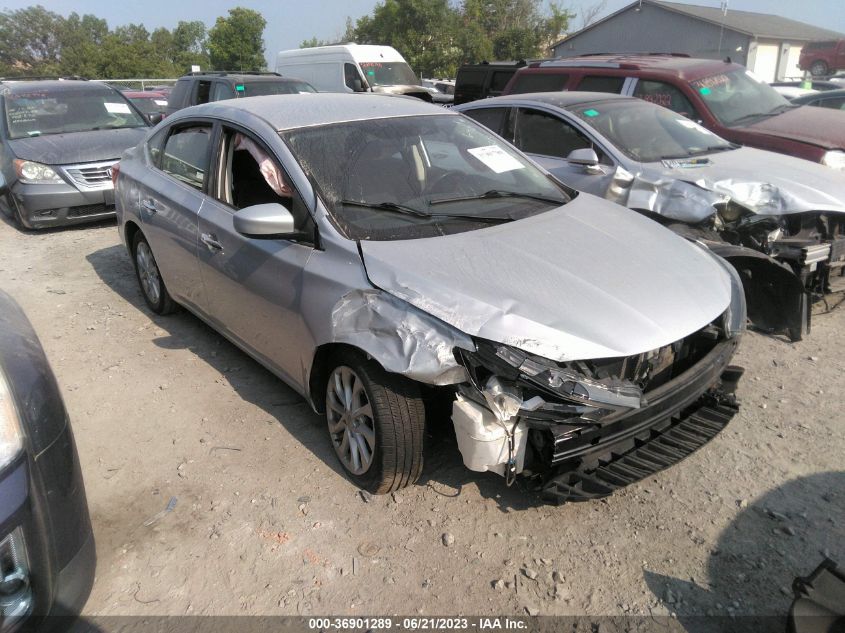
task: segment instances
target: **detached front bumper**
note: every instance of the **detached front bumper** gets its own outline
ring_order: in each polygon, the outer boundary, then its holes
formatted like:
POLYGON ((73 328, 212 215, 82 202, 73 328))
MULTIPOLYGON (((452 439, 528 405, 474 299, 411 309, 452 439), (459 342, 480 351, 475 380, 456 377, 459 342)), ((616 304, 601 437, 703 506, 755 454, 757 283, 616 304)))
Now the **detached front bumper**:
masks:
POLYGON ((708 442, 725 427, 739 409, 733 394, 744 369, 728 365, 738 345, 738 337, 721 342, 696 364, 672 380, 646 394, 648 406, 622 414, 596 429, 576 436, 566 435, 556 436, 553 430, 541 431, 552 435, 552 452, 544 457, 553 468, 544 481, 541 495, 546 502, 558 504, 571 500, 584 500, 604 497, 622 487, 651 475, 680 461, 708 442))
POLYGON ((69 184, 41 184, 31 185, 16 183, 12 188, 12 198, 23 224, 26 228, 35 229, 76 224, 97 221, 115 216, 114 191, 111 187, 98 189, 80 190, 69 184))

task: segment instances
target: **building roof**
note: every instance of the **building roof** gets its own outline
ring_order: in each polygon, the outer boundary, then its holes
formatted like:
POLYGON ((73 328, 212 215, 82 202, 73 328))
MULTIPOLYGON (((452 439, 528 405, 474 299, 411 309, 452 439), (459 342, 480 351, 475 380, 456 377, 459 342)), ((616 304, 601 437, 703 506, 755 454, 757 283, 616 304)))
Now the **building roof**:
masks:
POLYGON ((565 37, 554 44, 553 48, 641 4, 646 4, 683 14, 696 19, 721 26, 727 29, 758 38, 769 39, 808 41, 845 38, 845 34, 774 15, 730 9, 724 15, 721 8, 660 0, 636 0, 630 4, 598 21, 580 30, 565 37))

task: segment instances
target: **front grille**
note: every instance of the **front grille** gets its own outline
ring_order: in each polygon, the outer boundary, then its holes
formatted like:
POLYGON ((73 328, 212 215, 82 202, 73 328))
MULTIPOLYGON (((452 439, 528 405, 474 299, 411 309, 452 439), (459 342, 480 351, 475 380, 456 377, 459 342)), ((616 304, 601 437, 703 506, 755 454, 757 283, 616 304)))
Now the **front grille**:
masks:
POLYGON ((108 206, 104 204, 93 204, 89 205, 85 205, 74 207, 69 207, 67 215, 68 218, 76 218, 96 215, 114 212, 114 206, 108 206))
POLYGON ((109 161, 101 163, 92 163, 65 167, 64 170, 74 183, 86 188, 97 189, 104 189, 112 187, 112 175, 111 171, 113 166, 117 161, 109 161))
POLYGON ((580 501, 605 497, 618 489, 645 478, 681 461, 714 438, 724 428, 737 412, 738 408, 732 401, 720 401, 704 396, 699 403, 686 412, 673 416, 667 427, 660 430, 650 428, 628 440, 628 447, 618 446, 594 467, 565 472, 550 479, 543 487, 541 495, 546 503, 561 504, 567 501, 580 501))

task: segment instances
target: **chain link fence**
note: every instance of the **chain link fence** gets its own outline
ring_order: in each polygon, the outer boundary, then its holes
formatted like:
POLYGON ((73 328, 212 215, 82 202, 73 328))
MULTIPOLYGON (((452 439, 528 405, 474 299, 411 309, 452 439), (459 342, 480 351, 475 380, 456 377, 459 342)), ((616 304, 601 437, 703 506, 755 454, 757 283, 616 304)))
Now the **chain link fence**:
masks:
POLYGON ((136 79, 111 79, 93 80, 108 84, 120 90, 129 90, 142 91, 155 90, 161 88, 171 90, 178 78, 138 78, 136 79))

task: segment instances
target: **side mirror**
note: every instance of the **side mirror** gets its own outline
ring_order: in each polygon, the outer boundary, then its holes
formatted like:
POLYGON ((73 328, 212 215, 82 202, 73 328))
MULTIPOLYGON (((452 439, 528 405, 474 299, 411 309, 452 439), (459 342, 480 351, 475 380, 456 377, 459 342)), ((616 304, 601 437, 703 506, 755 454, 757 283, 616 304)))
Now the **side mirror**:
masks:
POLYGON ((353 91, 357 93, 358 92, 364 92, 365 90, 363 86, 363 83, 360 78, 357 78, 353 79, 353 91))
POLYGON ((155 125, 162 121, 164 117, 164 114, 159 112, 160 113, 153 113, 146 115, 151 125, 155 125))
POLYGON ((233 217, 233 227, 238 233, 251 237, 294 237, 300 235, 295 229, 295 223, 292 214, 283 205, 276 203, 266 203, 243 208, 237 211, 233 217))
POLYGON ((591 148, 574 149, 567 157, 567 161, 573 164, 587 166, 597 166, 599 162, 596 152, 591 148))

